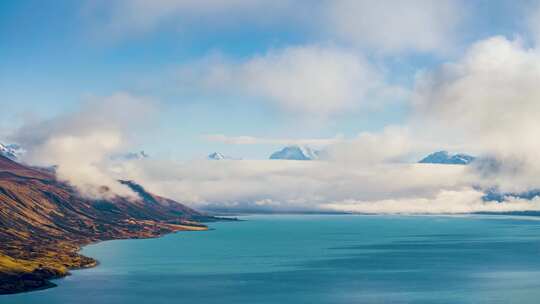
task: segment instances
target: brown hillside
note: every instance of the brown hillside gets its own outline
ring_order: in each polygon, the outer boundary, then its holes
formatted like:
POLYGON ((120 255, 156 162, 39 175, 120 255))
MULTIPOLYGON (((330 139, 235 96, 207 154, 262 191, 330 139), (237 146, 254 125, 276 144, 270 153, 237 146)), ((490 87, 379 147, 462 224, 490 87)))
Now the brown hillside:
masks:
POLYGON ((17 292, 52 286, 48 279, 65 275, 68 269, 93 266, 97 263, 93 259, 82 256, 77 253, 81 245, 102 240, 125 238, 148 238, 179 230, 200 230, 206 227, 199 222, 214 219, 174 201, 148 193, 140 186, 132 182, 122 182, 132 188, 139 198, 116 197, 109 200, 93 200, 84 198, 72 187, 55 179, 52 173, 25 166, 0 156, 0 294, 17 292))

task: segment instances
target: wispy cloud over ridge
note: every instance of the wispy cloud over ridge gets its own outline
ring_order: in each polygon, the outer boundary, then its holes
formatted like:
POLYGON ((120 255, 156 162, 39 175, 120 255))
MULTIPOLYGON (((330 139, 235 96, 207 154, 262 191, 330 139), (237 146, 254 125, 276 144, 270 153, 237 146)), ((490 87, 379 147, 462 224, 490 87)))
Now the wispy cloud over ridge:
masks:
POLYGON ((152 121, 151 115, 157 111, 156 105, 153 101, 124 93, 117 93, 110 96, 92 98, 79 110, 49 119, 32 121, 21 127, 11 136, 13 140, 19 143, 29 151, 24 156, 23 161, 42 166, 55 166, 58 177, 73 184, 85 195, 92 196, 99 196, 103 193, 99 187, 108 186, 113 194, 132 195, 131 190, 118 182, 111 173, 109 161, 111 156, 128 148, 138 131, 152 121))

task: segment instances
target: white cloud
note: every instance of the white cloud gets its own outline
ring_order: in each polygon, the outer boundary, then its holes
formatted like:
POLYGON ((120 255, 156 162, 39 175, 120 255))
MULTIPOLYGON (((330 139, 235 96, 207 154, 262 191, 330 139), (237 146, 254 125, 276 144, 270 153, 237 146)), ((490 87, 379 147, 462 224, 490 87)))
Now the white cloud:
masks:
POLYGON ((528 13, 526 19, 527 27, 533 41, 538 45, 540 42, 540 5, 537 3, 530 7, 527 7, 528 11, 528 13))
POLYGON ((366 132, 360 133, 356 138, 336 143, 328 146, 325 151, 327 158, 336 162, 361 164, 368 165, 403 161, 408 157, 415 147, 413 143, 414 141, 406 128, 395 126, 388 126, 378 133, 366 132))
POLYGON ((250 0, 116 0, 112 1, 97 1, 87 2, 85 13, 92 21, 100 34, 117 38, 142 34, 170 27, 181 32, 197 31, 223 32, 248 28, 258 28, 267 30, 285 29, 289 31, 297 30, 319 39, 350 43, 380 51, 393 53, 407 51, 448 52, 458 39, 457 31, 464 18, 463 13, 467 9, 463 1, 441 0, 382 0, 378 1, 360 0, 340 0, 302 1, 282 0, 278 1, 250 0))
POLYGON ((540 172, 537 154, 540 149, 540 143, 537 138, 540 133, 540 125, 537 115, 540 111, 540 55, 539 50, 525 47, 519 40, 511 41, 503 37, 494 37, 479 42, 472 46, 464 56, 456 62, 443 65, 440 69, 420 75, 416 86, 414 100, 418 113, 416 119, 418 124, 428 126, 429 132, 438 133, 442 141, 454 141, 457 137, 462 145, 491 156, 498 158, 500 162, 497 174, 488 176, 482 171, 485 183, 495 183, 505 189, 512 191, 524 190, 540 186, 536 178, 540 172))
POLYGON ((482 212, 540 211, 540 199, 526 200, 510 197, 502 202, 487 202, 483 200, 484 193, 474 187, 479 178, 465 166, 426 164, 377 164, 331 162, 322 161, 316 162, 272 160, 252 161, 201 161, 178 163, 166 161, 144 160, 143 162, 123 163, 117 173, 143 183, 149 190, 199 208, 253 211, 328 211, 360 213, 413 214, 456 214, 482 212))
POLYGON ((186 66, 182 70, 181 75, 191 81, 189 85, 199 82, 204 82, 209 90, 214 90, 266 100, 287 111, 308 115, 325 116, 360 107, 368 108, 380 106, 381 103, 390 99, 394 101, 403 97, 405 93, 402 88, 393 87, 385 83, 382 73, 372 66, 358 53, 338 48, 315 46, 300 46, 270 51, 263 55, 256 56, 238 63, 229 62, 225 60, 210 60, 186 66))
POLYGON ((418 51, 429 51, 446 52, 454 47, 457 37, 457 30, 463 18, 463 5, 462 1, 443 0, 439 1, 429 0, 385 0, 381 1, 359 0, 337 0, 328 2, 328 26, 326 30, 351 43, 385 52, 418 51))
POLYGON ((105 186, 109 187, 112 193, 120 195, 130 195, 131 191, 127 187, 120 184, 110 175, 108 162, 111 155, 123 151, 128 147, 137 130, 151 120, 152 113, 156 111, 154 104, 150 101, 124 93, 119 93, 103 98, 97 98, 90 101, 80 110, 49 119, 31 122, 18 129, 12 138, 19 143, 28 151, 24 156, 24 161, 41 166, 57 166, 57 175, 59 179, 68 181, 79 189, 82 194, 93 197, 112 194, 103 192, 101 187, 105 186))
POLYGON ((205 29, 211 31, 237 28, 241 24, 247 23, 252 27, 257 25, 280 26, 283 19, 292 20, 299 18, 302 14, 298 11, 294 1, 285 0, 279 1, 251 0, 154 0, 150 1, 142 0, 99 0, 88 2, 84 8, 83 13, 92 21, 98 33, 116 39, 121 39, 127 36, 135 36, 162 29, 166 27, 172 28, 178 32, 182 32, 205 29))
POLYGON ((350 200, 339 202, 334 202, 322 205, 321 208, 327 210, 357 213, 382 214, 460 214, 482 212, 495 212, 532 211, 540 211, 540 199, 527 200, 511 198, 503 202, 487 201, 482 200, 484 193, 470 188, 466 188, 459 190, 442 190, 431 198, 422 197, 393 199, 373 201, 360 201, 350 200))
POLYGON ((464 166, 408 165, 370 165, 321 161, 317 162, 269 160, 249 161, 194 161, 183 163, 175 163, 164 161, 146 160, 142 162, 124 164, 118 174, 139 181, 149 189, 155 192, 198 207, 226 207, 240 209, 258 208, 262 207, 280 210, 320 210, 327 204, 338 201, 359 200, 373 201, 391 199, 413 199, 419 197, 432 198, 442 189, 458 191, 470 185, 471 181, 464 166))
MULTIPOLYGON (((540 173, 537 157, 540 146, 537 139, 540 129, 537 116, 540 111, 540 52, 534 48, 527 48, 519 41, 511 41, 502 37, 495 37, 475 43, 458 61, 442 65, 439 69, 419 74, 413 98, 415 114, 407 127, 391 127, 379 133, 362 133, 356 139, 341 140, 326 147, 330 157, 328 162, 275 162, 265 161, 181 164, 167 181, 157 182, 150 175, 142 174, 152 187, 178 199, 188 201, 200 206, 222 206, 240 208, 301 209, 380 213, 466 213, 470 212, 540 210, 539 199, 527 200, 509 198, 501 203, 483 201, 481 188, 498 186, 504 191, 521 191, 538 188, 537 178, 540 173), (498 161, 487 168, 483 163, 472 166, 418 165, 394 164, 417 150, 438 146, 466 147, 482 154, 495 157, 498 161)), ((230 138, 216 138, 234 143, 260 143, 259 138, 230 138)))

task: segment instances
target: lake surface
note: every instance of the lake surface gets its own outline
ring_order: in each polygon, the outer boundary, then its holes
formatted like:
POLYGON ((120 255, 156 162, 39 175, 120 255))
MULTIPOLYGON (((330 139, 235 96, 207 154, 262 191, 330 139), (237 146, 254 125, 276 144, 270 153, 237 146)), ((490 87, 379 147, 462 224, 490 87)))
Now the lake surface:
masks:
POLYGON ((11 296, 0 296, 1 304, 109 303, 303 303, 538 303, 540 296, 540 219, 519 217, 487 216, 439 217, 425 216, 281 215, 244 217, 245 221, 216 223, 210 225, 214 230, 202 232, 183 232, 156 239, 108 241, 84 248, 83 254, 97 258, 102 264, 96 268, 72 272, 72 276, 56 281, 58 288, 11 296))

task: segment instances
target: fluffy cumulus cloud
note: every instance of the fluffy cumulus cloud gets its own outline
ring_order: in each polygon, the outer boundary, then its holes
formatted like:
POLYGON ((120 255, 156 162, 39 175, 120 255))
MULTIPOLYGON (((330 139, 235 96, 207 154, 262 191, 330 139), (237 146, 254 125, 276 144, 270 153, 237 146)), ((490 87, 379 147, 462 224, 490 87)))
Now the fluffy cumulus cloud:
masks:
POLYGON ((424 125, 429 125, 431 133, 439 131, 447 141, 458 141, 460 145, 468 147, 497 160, 490 166, 480 166, 483 179, 490 183, 496 183, 510 191, 518 191, 540 186, 536 179, 540 170, 537 159, 537 151, 540 151, 540 145, 537 139, 540 129, 537 115, 540 111, 540 54, 537 48, 527 48, 518 40, 509 40, 503 37, 494 37, 477 43, 470 48, 463 58, 455 62, 446 64, 434 71, 420 75, 417 84, 414 101, 418 112, 417 120, 424 125))
POLYGON ((55 166, 58 177, 73 184, 85 195, 95 197, 103 194, 101 186, 107 186, 113 193, 121 195, 131 195, 128 188, 118 183, 109 170, 109 157, 113 154, 127 149, 139 125, 148 120, 156 109, 153 102, 124 93, 118 93, 107 97, 90 99, 82 108, 75 112, 66 114, 50 119, 33 121, 23 126, 12 135, 12 139, 21 144, 28 151, 24 156, 24 161, 33 164, 43 166, 55 166))
POLYGON ((357 107, 373 107, 390 98, 398 98, 403 97, 405 93, 403 89, 387 85, 381 72, 364 59, 359 53, 333 47, 312 46, 289 47, 282 49, 269 51, 268 53, 250 58, 241 62, 233 62, 221 59, 206 61, 184 67, 181 73, 184 77, 206 85, 206 89, 215 90, 246 96, 250 96, 270 102, 284 110, 308 115, 323 116, 334 114, 349 109, 357 107))

